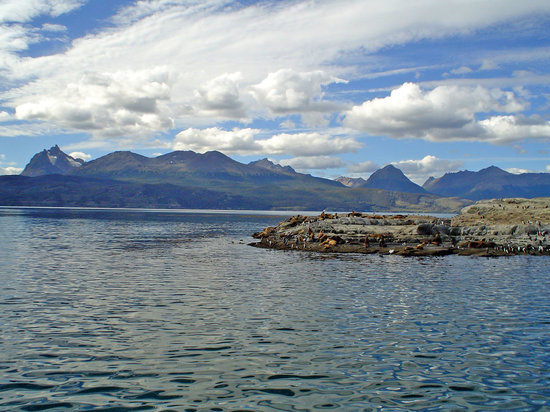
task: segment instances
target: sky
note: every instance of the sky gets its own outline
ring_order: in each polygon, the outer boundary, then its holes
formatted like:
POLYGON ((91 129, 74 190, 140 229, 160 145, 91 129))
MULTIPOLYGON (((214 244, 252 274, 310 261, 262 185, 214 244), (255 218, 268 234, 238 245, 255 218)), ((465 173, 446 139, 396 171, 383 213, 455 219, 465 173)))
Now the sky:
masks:
POLYGON ((117 150, 129 150, 151 157, 177 150, 219 151, 243 163, 264 158, 320 177, 367 177, 382 165, 393 164, 419 185, 429 177, 462 170, 477 170, 494 165, 514 173, 550 171, 550 2, 546 0, 383 0, 296 0, 292 1, 166 0, 0 0, 0 174, 19 174, 34 154, 57 144, 71 156, 91 160, 117 150))

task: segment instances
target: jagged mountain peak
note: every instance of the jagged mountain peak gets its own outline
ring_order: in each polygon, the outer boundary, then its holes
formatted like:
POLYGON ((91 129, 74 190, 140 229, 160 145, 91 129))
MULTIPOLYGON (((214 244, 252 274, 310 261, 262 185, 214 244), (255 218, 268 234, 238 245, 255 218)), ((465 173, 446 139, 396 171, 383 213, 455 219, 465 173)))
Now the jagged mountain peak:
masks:
POLYGON ((354 178, 342 176, 341 176, 335 179, 334 179, 334 180, 344 185, 345 186, 353 188, 355 187, 359 187, 363 186, 366 182, 366 180, 360 177, 358 178, 354 178))
POLYGON ((264 158, 259 160, 251 162, 248 165, 258 167, 279 173, 285 173, 296 174, 296 171, 290 166, 284 166, 275 163, 267 158, 264 158))
POLYGON ((426 180, 422 186, 424 188, 429 185, 434 181, 436 180, 434 176, 429 176, 427 180, 426 180))
POLYGON ((57 144, 49 149, 45 149, 41 152, 34 155, 21 174, 21 175, 31 177, 56 174, 68 174, 85 163, 82 159, 76 159, 68 155, 61 150, 57 144))

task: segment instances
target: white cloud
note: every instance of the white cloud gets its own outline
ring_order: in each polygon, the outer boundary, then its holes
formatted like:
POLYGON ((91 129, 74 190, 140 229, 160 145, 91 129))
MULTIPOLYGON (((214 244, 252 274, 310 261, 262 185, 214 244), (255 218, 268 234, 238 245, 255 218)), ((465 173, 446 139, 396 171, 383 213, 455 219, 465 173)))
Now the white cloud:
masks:
POLYGON ((344 167, 346 164, 342 159, 330 156, 313 156, 309 157, 297 157, 289 159, 284 159, 278 162, 284 166, 290 166, 296 170, 300 171, 313 170, 321 170, 339 168, 344 167))
POLYGON ((22 168, 7 166, 9 167, 0 167, 0 175, 16 175, 20 174, 23 170, 22 168))
POLYGON ((332 83, 344 82, 343 80, 333 77, 322 71, 305 72, 299 73, 291 69, 282 69, 270 74, 260 83, 252 87, 252 93, 257 100, 275 114, 281 114, 309 112, 330 112, 338 109, 339 105, 332 102, 322 101, 322 86, 332 83))
POLYGON ((20 124, 16 124, 0 125, 0 136, 5 137, 33 136, 59 134, 63 132, 63 130, 58 128, 46 125, 41 123, 31 122, 20 122, 20 124))
POLYGON ((239 85, 238 84, 242 79, 242 75, 239 71, 235 73, 227 73, 210 80, 194 92, 199 99, 201 109, 216 115, 229 118, 244 118, 246 114, 243 107, 243 103, 240 99, 239 85))
POLYGON ((351 152, 360 148, 362 144, 350 137, 337 137, 315 132, 289 134, 284 133, 261 139, 256 137, 261 131, 257 129, 246 128, 242 129, 236 128, 230 131, 214 128, 200 129, 189 128, 177 134, 172 144, 173 150, 190 150, 201 152, 212 150, 218 150, 224 153, 244 155, 251 154, 278 155, 307 156, 320 156, 351 152))
POLYGON ((526 139, 550 139, 550 123, 537 116, 528 117, 522 116, 493 116, 481 121, 478 123, 480 130, 478 131, 479 139, 501 144, 507 144, 526 139))
POLYGON ((516 174, 531 173, 535 173, 534 171, 526 169, 521 168, 517 168, 513 167, 515 168, 507 168, 504 170, 510 173, 516 174))
POLYGON ((3 0, 0 4, 0 23, 12 22, 23 23, 28 22, 41 15, 47 15, 56 17, 71 11, 83 5, 86 1, 84 0, 3 0))
POLYGON ((63 32, 67 31, 67 27, 62 25, 46 23, 42 25, 42 29, 43 31, 54 32, 63 32))
MULTIPOLYGON (((112 146, 106 140, 93 138, 88 140, 63 145, 63 149, 65 152, 76 151, 80 151, 88 149, 101 149, 102 151, 106 151, 117 146, 112 146)), ((122 139, 117 141, 119 148, 124 147, 122 139)))
POLYGON ((0 175, 11 175, 20 174, 22 170, 24 169, 13 166, 16 163, 10 162, 5 162, 6 158, 5 154, 0 154, 0 175))
POLYGON ((292 129, 296 127, 296 125, 294 122, 289 119, 286 120, 280 123, 280 127, 286 129, 292 129))
POLYGON ((460 161, 456 161, 440 159, 432 155, 426 155, 423 159, 415 160, 407 160, 392 162, 393 165, 398 168, 410 179, 419 184, 423 184, 429 176, 439 177, 448 172, 458 171, 464 164, 460 161))
POLYGON ((113 137, 148 134, 171 128, 174 124, 164 103, 170 99, 172 73, 166 68, 158 67, 150 70, 136 71, 122 71, 110 73, 88 73, 82 76, 78 82, 70 83, 57 95, 51 95, 43 98, 38 96, 16 106, 16 118, 24 120, 34 120, 49 121, 71 129, 86 131, 98 136, 108 136, 113 137))
POLYGON ((546 168, 546 172, 550 173, 550 165, 547 165, 546 168))
POLYGON ((177 150, 192 150, 198 152, 204 152, 214 150, 218 150, 226 154, 245 154, 260 153, 261 147, 255 142, 255 136, 261 130, 248 128, 242 129, 236 128, 230 131, 222 130, 216 127, 211 128, 201 129, 190 128, 181 132, 176 135, 172 144, 172 149, 177 150))
POLYGON ((368 174, 372 173, 380 168, 380 166, 375 163, 371 161, 364 161, 358 163, 350 164, 347 169, 349 172, 355 174, 353 175, 362 174, 368 174))
POLYGON ((265 153, 274 154, 288 154, 296 156, 314 156, 329 155, 352 152, 356 151, 364 145, 350 137, 332 137, 326 134, 314 132, 305 132, 292 134, 284 133, 275 135, 268 139, 259 141, 265 153))
MULTIPOLYGON (((18 56, 18 52, 27 50, 31 44, 37 43, 43 40, 38 28, 28 24, 36 18, 42 16, 56 17, 71 11, 83 5, 86 0, 1 0, 0 5, 0 75, 8 77, 2 81, 6 85, 11 80, 17 79, 20 75, 21 63, 34 59, 28 58, 23 59, 18 56)), ((42 31, 60 31, 64 26, 46 23, 42 25, 42 31)))
POLYGON ((490 59, 483 59, 482 64, 481 62, 480 70, 484 71, 487 70, 495 70, 499 68, 499 66, 494 60, 490 59))
POLYGON ((89 161, 87 160, 91 159, 91 155, 83 152, 72 152, 68 154, 75 159, 81 159, 85 161, 89 161))
MULTIPOLYGON (((54 109, 40 106, 29 112, 58 127, 92 132, 103 137, 159 132, 166 129, 172 116, 177 124, 187 127, 214 123, 221 116, 238 118, 234 104, 243 101, 242 109, 251 114, 244 99, 253 84, 259 101, 274 114, 328 112, 336 109, 335 103, 323 96, 323 87, 338 78, 355 75, 356 66, 340 65, 342 56, 360 56, 382 48, 419 40, 461 34, 509 20, 550 11, 550 3, 542 0, 523 2, 504 0, 496 8, 493 1, 453 2, 451 14, 448 5, 436 0, 426 0, 421 3, 392 0, 385 2, 346 1, 345 7, 340 0, 275 2, 258 2, 249 6, 227 0, 140 0, 123 9, 113 21, 114 27, 73 40, 65 52, 39 57, 23 56, 19 53, 39 38, 25 26, 38 16, 55 16, 79 7, 85 0, 3 0, 0 12, 0 21, 16 22, 7 26, 0 25, 0 67, 3 87, 0 98, 9 107, 54 102, 54 109), (180 74, 170 88, 170 101, 164 101, 166 110, 140 119, 135 110, 116 114, 94 109, 93 128, 57 112, 67 113, 67 109, 59 108, 70 84, 80 84, 82 73, 143 72, 155 66, 168 66, 180 74), (242 80, 238 82, 238 100, 229 86, 219 94, 199 93, 199 108, 193 106, 197 101, 194 91, 226 73, 242 72, 242 80), (290 68, 297 78, 285 77, 280 68, 290 68), (225 103, 232 108, 228 112, 215 108, 225 103)), ((86 118, 82 112, 71 115, 86 118)))
POLYGON ((473 71, 470 67, 464 66, 459 67, 459 68, 451 70, 451 73, 456 75, 460 75, 472 73, 473 71))
POLYGON ((12 25, 0 25, 0 69, 8 68, 9 64, 13 62, 15 58, 12 53, 28 49, 30 44, 36 41, 34 33, 23 26, 16 24, 12 25))
POLYGON ((0 111, 0 122, 4 122, 8 121, 13 120, 11 115, 7 112, 3 111, 0 111))
POLYGON ((349 127, 373 135, 385 135, 395 138, 420 138, 432 141, 463 140, 477 140, 501 144, 531 138, 545 138, 549 136, 550 130, 548 123, 538 118, 527 118, 515 115, 505 116, 492 116, 480 121, 475 118, 480 114, 498 112, 515 112, 523 110, 528 106, 516 97, 513 92, 479 87, 439 86, 429 91, 422 90, 417 84, 405 83, 385 98, 376 98, 354 107, 346 113, 344 124, 349 127))

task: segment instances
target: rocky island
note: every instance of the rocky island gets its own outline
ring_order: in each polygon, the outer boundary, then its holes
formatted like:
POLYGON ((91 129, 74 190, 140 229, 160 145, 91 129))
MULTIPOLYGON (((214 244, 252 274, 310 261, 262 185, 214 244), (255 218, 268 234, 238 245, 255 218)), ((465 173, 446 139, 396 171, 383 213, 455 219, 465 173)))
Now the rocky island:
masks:
POLYGON ((439 256, 452 254, 484 256, 501 256, 521 254, 542 255, 550 255, 550 198, 525 199, 521 198, 483 200, 462 209, 460 213, 452 218, 412 215, 380 215, 355 212, 344 214, 332 214, 323 212, 318 216, 294 216, 274 227, 269 227, 252 235, 259 241, 250 244, 256 247, 289 250, 300 250, 320 252, 396 254, 406 256, 439 256))

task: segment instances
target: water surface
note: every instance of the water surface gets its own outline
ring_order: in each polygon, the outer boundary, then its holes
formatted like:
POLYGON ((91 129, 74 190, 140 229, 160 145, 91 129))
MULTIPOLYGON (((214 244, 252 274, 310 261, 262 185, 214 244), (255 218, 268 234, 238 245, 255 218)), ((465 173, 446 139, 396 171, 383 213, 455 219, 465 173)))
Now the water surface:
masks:
POLYGON ((323 255, 300 252, 256 249, 247 245, 250 233, 280 222, 284 217, 254 213, 244 214, 32 209, 0 209, 0 410, 139 410, 412 410, 541 410, 550 408, 550 258, 522 256, 495 259, 452 256, 437 258, 410 258, 370 255, 323 255))

